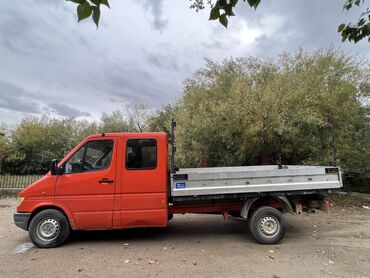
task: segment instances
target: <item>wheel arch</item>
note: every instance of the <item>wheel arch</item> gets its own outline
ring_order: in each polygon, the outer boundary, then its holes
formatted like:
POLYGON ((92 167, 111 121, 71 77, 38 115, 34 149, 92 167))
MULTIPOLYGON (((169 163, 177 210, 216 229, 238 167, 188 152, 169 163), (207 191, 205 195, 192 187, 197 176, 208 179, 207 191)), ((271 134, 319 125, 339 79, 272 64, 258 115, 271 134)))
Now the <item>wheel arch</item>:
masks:
POLYGON ((41 205, 33 210, 27 224, 27 231, 33 218, 40 212, 48 209, 52 209, 56 210, 60 212, 67 218, 70 225, 72 229, 74 229, 76 228, 74 220, 72 214, 67 210, 55 204, 43 204, 45 205, 41 205))
POLYGON ((283 212, 294 213, 293 207, 292 206, 290 202, 286 196, 265 196, 261 197, 257 197, 251 198, 245 201, 240 212, 241 217, 247 219, 248 219, 252 208, 255 209, 262 206, 269 206, 265 204, 267 203, 265 202, 273 202, 281 207, 283 212))

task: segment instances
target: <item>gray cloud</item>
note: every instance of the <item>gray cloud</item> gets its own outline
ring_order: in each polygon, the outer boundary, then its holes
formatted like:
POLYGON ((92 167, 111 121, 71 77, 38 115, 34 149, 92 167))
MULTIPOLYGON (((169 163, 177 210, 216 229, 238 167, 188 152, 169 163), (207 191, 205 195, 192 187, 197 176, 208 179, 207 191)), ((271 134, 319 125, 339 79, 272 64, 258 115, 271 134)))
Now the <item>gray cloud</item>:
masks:
POLYGON ((202 43, 205 48, 216 49, 222 50, 226 50, 230 49, 230 47, 226 45, 228 44, 226 43, 220 39, 214 41, 202 43))
POLYGON ((58 102, 53 102, 47 105, 42 103, 47 99, 43 94, 29 91, 16 86, 10 83, 6 82, 0 81, 0 108, 12 111, 24 112, 26 113, 41 114, 46 112, 53 113, 56 115, 67 117, 72 117, 91 116, 91 114, 68 106, 69 105, 62 104, 58 102))
POLYGON ((145 103, 152 106, 159 106, 162 102, 160 97, 166 90, 166 84, 160 84, 154 75, 147 70, 136 66, 135 64, 122 62, 118 63, 114 62, 114 63, 107 64, 103 71, 103 79, 106 85, 103 89, 104 94, 110 95, 123 102, 132 102, 145 103))
POLYGON ((145 53, 146 59, 148 63, 157 67, 161 69, 178 71, 179 69, 178 61, 177 61, 176 57, 171 57, 162 55, 158 53, 145 53))
POLYGON ((291 52, 301 47, 305 50, 314 50, 332 45, 343 49, 348 53, 370 58, 369 45, 366 41, 357 44, 341 43, 340 35, 336 31, 339 23, 357 20, 359 9, 342 14, 342 3, 333 0, 329 1, 316 0, 306 1, 287 0, 279 1, 263 0, 257 10, 250 9, 246 3, 241 0, 237 6, 236 17, 231 18, 227 30, 218 23, 208 21, 209 9, 198 13, 190 9, 187 1, 160 0, 112 1, 112 9, 103 9, 101 23, 97 31, 91 19, 76 23, 76 5, 62 0, 13 0, 0 2, 0 100, 0 118, 2 122, 16 123, 29 113, 39 115, 47 112, 52 116, 86 116, 97 120, 102 112, 110 112, 131 103, 143 103, 154 109, 173 100, 181 94, 182 84, 197 69, 205 65, 205 57, 217 61, 232 57, 255 56, 260 58, 275 57, 284 51, 291 52))
MULTIPOLYGON (((53 11, 58 13, 62 16, 68 16, 68 10, 66 10, 66 5, 61 6, 62 1, 30 0, 19 1, 15 0, 15 1, 3 3, 0 4, 0 45, 7 49, 8 51, 13 52, 19 55, 33 57, 38 56, 45 60, 54 60, 53 56, 49 54, 51 48, 55 46, 56 40, 52 39, 60 35, 61 31, 54 27, 54 22, 49 21, 53 11), (29 9, 24 8, 28 5, 30 5, 29 9), (56 2, 53 4, 48 2, 56 2), (49 15, 49 17, 44 14, 49 15)), ((65 43, 69 42, 69 38, 65 37, 65 43)))
POLYGON ((0 81, 0 108, 16 111, 22 112, 35 113, 41 113, 42 111, 39 104, 36 99, 38 98, 37 94, 27 91, 21 88, 7 82, 0 81))
POLYGON ((33 24, 25 15, 18 11, 8 11, 0 10, 0 43, 10 50, 19 54, 24 54, 31 53, 32 49, 41 47, 38 39, 36 39, 36 35, 31 31, 33 30, 32 25, 33 24))
POLYGON ((168 50, 168 47, 164 45, 159 45, 158 47, 159 49, 153 52, 154 51, 149 51, 146 49, 142 49, 144 55, 148 64, 153 66, 157 68, 158 69, 168 71, 175 71, 177 72, 181 70, 181 67, 179 62, 178 57, 174 52, 173 54, 169 48, 168 50))
POLYGON ((65 5, 64 0, 52 0, 54 1, 46 0, 34 0, 35 3, 41 3, 45 5, 50 5, 56 7, 61 7, 65 5))
POLYGON ((293 51, 300 47, 309 50, 314 50, 320 47, 326 47, 333 45, 348 50, 366 53, 369 46, 367 42, 362 42, 355 45, 347 42, 342 43, 340 34, 337 31, 338 25, 344 22, 355 21, 358 17, 356 9, 353 9, 348 12, 343 12, 342 9, 343 2, 337 1, 322 1, 318 0, 306 1, 287 0, 285 1, 262 1, 257 10, 253 10, 247 5, 238 5, 237 12, 237 17, 245 21, 248 27, 253 28, 270 28, 276 30, 268 34, 262 34, 256 39, 253 53, 262 56, 275 56, 284 51, 293 51))
POLYGON ((83 116, 87 117, 92 115, 91 114, 86 112, 81 111, 75 108, 70 107, 64 104, 53 102, 55 103, 50 103, 48 107, 51 112, 53 112, 58 115, 68 117, 79 117, 83 116))
POLYGON ((140 2, 145 10, 151 13, 152 19, 152 26, 153 28, 162 32, 168 25, 168 20, 164 18, 163 17, 163 0, 141 0, 140 2))

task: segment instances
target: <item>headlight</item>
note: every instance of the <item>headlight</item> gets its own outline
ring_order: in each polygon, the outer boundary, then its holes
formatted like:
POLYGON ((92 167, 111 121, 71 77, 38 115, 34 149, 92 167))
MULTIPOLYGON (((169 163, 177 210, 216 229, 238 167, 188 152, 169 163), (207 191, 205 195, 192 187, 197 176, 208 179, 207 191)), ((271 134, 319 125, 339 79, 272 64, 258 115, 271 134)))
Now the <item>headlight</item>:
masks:
POLYGON ((21 204, 25 198, 26 197, 18 197, 17 200, 18 202, 17 207, 21 205, 21 204))

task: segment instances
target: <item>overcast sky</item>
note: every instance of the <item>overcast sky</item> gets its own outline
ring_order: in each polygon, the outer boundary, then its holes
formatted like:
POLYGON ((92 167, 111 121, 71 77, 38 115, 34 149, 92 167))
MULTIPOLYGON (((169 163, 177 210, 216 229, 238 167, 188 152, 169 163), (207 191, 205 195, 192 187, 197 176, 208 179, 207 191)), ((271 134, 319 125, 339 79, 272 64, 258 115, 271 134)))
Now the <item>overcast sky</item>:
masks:
POLYGON ((191 76, 194 71, 204 65, 206 57, 218 61, 226 58, 246 56, 275 57, 284 51, 294 51, 301 47, 306 50, 336 46, 352 54, 370 59, 370 43, 364 41, 358 44, 342 43, 336 27, 341 23, 358 19, 361 10, 355 9, 349 13, 342 13, 342 0, 288 0, 262 1, 257 10, 252 10, 241 0, 236 11, 237 16, 231 19, 227 30, 218 23, 208 21, 209 9, 197 13, 189 8, 190 0, 110 0, 111 10, 102 6, 102 17, 98 31, 90 18, 77 24, 75 5, 63 0, 14 0, 0 2, 0 122, 13 126, 26 116, 47 114, 54 117, 80 117, 88 119, 98 119, 102 113, 118 109, 124 110, 127 104, 142 103, 151 108, 157 108, 181 95, 183 81, 191 76))

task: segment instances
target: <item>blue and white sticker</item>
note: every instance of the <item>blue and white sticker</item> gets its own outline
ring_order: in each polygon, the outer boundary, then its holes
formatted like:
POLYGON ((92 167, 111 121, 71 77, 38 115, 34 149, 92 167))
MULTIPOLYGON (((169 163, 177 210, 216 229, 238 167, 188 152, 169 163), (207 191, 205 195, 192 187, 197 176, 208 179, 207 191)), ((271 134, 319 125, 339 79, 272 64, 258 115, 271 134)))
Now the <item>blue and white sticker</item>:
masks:
POLYGON ((186 188, 186 183, 182 182, 183 183, 176 183, 176 189, 182 189, 186 188))

